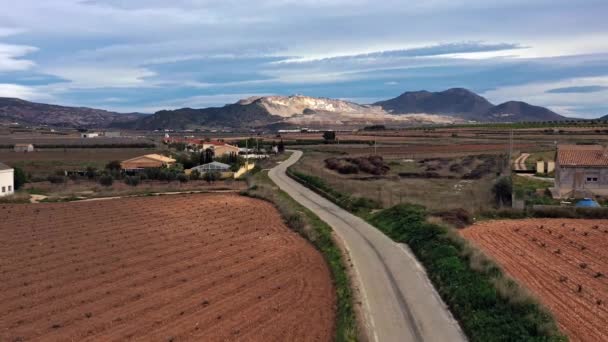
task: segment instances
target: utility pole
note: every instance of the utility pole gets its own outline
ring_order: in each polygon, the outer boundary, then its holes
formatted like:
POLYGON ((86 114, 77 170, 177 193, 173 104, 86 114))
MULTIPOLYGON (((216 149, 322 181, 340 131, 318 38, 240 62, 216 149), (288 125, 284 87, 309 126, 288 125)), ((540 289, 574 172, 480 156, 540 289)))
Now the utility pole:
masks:
POLYGON ((246 138, 246 166, 247 168, 249 164, 248 161, 249 157, 248 142, 249 138, 246 138))
POLYGON ((377 140, 375 136, 374 137, 374 155, 377 155, 377 140))
POLYGON ((511 129, 509 136, 509 145, 507 167, 507 175, 511 175, 511 171, 512 167, 511 162, 512 164, 513 146, 513 130, 511 129))

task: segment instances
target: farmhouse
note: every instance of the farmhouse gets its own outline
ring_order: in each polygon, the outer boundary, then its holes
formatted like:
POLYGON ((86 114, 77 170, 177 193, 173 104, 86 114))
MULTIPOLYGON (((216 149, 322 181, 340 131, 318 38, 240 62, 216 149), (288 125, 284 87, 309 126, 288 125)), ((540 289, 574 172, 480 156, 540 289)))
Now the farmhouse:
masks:
POLYGON ((0 197, 6 196, 10 195, 14 193, 14 169, 0 162, 0 197))
POLYGON ((203 145, 203 150, 205 150, 209 148, 213 150, 216 157, 217 156, 228 155, 234 153, 234 154, 238 154, 240 149, 236 146, 230 145, 224 142, 217 141, 213 141, 211 142, 204 142, 203 145))
POLYGON ((582 197, 603 196, 608 196, 608 147, 597 145, 558 145, 557 155, 555 179, 555 195, 560 198, 569 197, 582 197))
POLYGON ((160 168, 169 167, 175 164, 176 160, 162 155, 156 154, 149 154, 129 159, 121 162, 121 169, 129 171, 135 171, 144 169, 149 168, 160 168))
POLYGON ((14 147, 14 151, 17 152, 33 152, 34 150, 34 145, 32 144, 15 144, 14 147))
POLYGON ((81 133, 81 138, 95 138, 100 136, 100 133, 94 132, 88 132, 86 133, 81 133))

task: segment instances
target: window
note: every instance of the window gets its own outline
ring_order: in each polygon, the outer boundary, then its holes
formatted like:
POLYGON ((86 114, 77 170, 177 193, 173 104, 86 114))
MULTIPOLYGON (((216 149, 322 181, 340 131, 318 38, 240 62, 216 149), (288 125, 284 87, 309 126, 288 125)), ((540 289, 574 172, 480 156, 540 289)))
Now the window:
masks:
POLYGON ((6 192, 6 188, 4 185, 2 188, 2 193, 5 193, 6 192))
POLYGON ((587 177, 586 180, 588 182, 595 183, 593 182, 598 182, 598 177, 587 177))
POLYGON ((8 192, 11 192, 12 190, 12 186, 8 186, 8 192))

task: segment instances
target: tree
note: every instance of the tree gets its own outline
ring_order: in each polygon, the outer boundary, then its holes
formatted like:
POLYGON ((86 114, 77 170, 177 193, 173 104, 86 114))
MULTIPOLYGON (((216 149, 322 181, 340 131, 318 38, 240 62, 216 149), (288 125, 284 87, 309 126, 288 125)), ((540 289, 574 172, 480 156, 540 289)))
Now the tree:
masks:
POLYGON ((335 131, 327 131, 323 133, 323 137, 325 141, 326 142, 332 142, 336 140, 336 135, 335 131))
POLYGON ((114 160, 115 161, 110 161, 110 162, 106 164, 105 168, 108 170, 113 171, 117 171, 121 170, 121 165, 120 161, 114 160))
POLYGON ((211 171, 203 174, 203 180, 207 181, 207 183, 211 183, 214 182, 220 178, 220 176, 218 172, 211 171))
POLYGON ((20 168, 18 167, 14 167, 14 188, 15 190, 19 190, 27 181, 27 176, 25 172, 20 168))
POLYGON ((280 153, 284 153, 285 149, 285 146, 283 141, 282 138, 278 144, 278 152, 280 153))
POLYGON ((99 179, 99 183, 104 186, 108 187, 112 185, 114 180, 114 178, 109 174, 103 174, 99 179))
POLYGON ((204 151, 201 155, 201 164, 205 164, 213 162, 214 154, 214 150, 210 148, 208 148, 204 150, 204 151))
POLYGON ((502 177, 497 180, 492 189, 495 196, 497 206, 511 205, 512 197, 512 181, 510 177, 502 177))

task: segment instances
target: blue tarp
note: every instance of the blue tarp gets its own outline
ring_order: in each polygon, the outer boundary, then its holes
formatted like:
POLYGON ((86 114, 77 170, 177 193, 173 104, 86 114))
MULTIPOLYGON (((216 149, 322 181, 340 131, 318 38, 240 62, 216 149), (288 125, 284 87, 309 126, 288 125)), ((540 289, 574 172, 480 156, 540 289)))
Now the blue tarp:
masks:
POLYGON ((576 203, 575 207, 600 207, 600 205, 595 200, 588 198, 586 198, 576 203))

